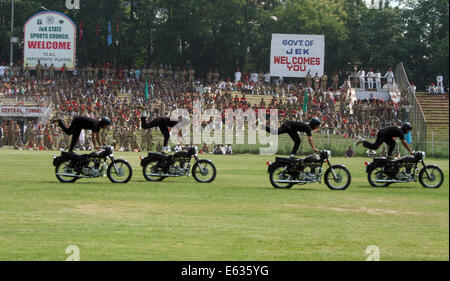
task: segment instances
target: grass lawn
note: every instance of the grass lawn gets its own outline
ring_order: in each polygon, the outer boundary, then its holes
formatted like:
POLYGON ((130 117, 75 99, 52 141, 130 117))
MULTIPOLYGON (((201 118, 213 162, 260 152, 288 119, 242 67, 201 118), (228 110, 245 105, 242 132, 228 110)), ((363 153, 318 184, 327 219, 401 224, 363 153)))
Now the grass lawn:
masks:
POLYGON ((247 155, 219 156, 214 155, 200 156, 212 160, 219 171, 216 180, 210 184, 199 184, 191 177, 171 178, 159 183, 147 182, 143 177, 138 157, 144 153, 116 153, 116 158, 124 158, 133 165, 133 177, 128 184, 111 184, 107 178, 79 180, 72 184, 60 184, 54 175, 52 160, 53 152, 0 150, 0 169, 2 176, 0 187, 0 260, 66 260, 66 247, 76 245, 80 250, 80 260, 367 260, 366 248, 370 245, 379 246, 381 260, 449 260, 449 160, 425 159, 426 163, 439 165, 445 172, 445 180, 441 188, 434 190, 422 188, 419 183, 395 184, 385 188, 371 188, 367 181, 364 164, 365 158, 331 158, 332 164, 346 164, 352 175, 352 183, 346 191, 331 191, 323 184, 298 185, 288 190, 276 190, 270 185, 265 162, 274 160, 274 156, 247 155))

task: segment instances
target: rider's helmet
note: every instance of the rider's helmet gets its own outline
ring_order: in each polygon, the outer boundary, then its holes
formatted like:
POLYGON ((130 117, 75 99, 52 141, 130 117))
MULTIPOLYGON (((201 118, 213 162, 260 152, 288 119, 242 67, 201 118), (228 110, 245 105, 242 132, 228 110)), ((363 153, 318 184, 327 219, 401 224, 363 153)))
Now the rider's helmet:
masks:
POLYGON ((310 120, 309 124, 311 129, 314 130, 318 128, 320 126, 321 122, 319 119, 320 118, 314 117, 310 120))
POLYGON ((100 121, 99 123, 100 127, 105 126, 103 125, 109 126, 111 123, 110 119, 107 117, 103 117, 100 121))
POLYGON ((411 129, 412 131, 412 126, 409 122, 405 122, 401 125, 403 126, 401 127, 404 134, 408 133, 411 129))

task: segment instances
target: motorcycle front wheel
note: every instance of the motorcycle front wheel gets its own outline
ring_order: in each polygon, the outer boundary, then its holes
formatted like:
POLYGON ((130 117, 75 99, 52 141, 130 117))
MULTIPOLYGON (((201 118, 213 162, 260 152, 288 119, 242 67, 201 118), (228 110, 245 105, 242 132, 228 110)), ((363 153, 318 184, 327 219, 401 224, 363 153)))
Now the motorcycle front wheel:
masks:
POLYGON ((118 160, 114 160, 114 164, 112 161, 108 166, 107 171, 107 175, 111 182, 116 183, 126 183, 131 179, 132 175, 132 169, 130 165, 127 161, 120 159, 116 159, 118 160), (117 167, 117 171, 115 167, 115 165, 117 167))
POLYGON ((192 169, 192 174, 194 178, 197 182, 204 183, 208 183, 212 182, 215 178, 217 173, 215 165, 209 161, 205 160, 199 160, 199 161, 195 163, 192 169))
POLYGON ((443 172, 442 171, 438 166, 432 165, 428 165, 426 166, 420 170, 419 175, 419 181, 423 187, 428 188, 438 188, 442 185, 444 178, 443 172))
POLYGON ((74 182, 79 178, 75 177, 59 175, 57 174, 75 174, 75 169, 69 164, 71 164, 70 160, 64 160, 57 165, 55 169, 55 174, 57 178, 60 182, 67 183, 72 183, 74 182))
POLYGON ((351 182, 351 175, 347 168, 341 165, 334 165, 327 169, 324 175, 324 180, 329 189, 334 190, 344 190, 348 188, 351 182), (334 173, 333 175, 332 171, 333 169, 334 173))

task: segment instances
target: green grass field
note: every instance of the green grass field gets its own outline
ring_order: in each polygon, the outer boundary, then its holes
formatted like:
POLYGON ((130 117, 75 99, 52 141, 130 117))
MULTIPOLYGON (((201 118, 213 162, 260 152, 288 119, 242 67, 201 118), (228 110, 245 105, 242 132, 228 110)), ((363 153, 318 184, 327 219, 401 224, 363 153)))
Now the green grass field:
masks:
POLYGON ((133 165, 133 177, 128 184, 111 184, 107 178, 95 179, 82 179, 73 184, 60 184, 55 177, 51 152, 0 150, 0 169, 2 176, 0 187, 0 260, 66 260, 66 247, 76 245, 80 250, 80 260, 353 260, 364 261, 368 256, 365 251, 370 244, 380 247, 380 260, 449 260, 449 160, 425 159, 427 163, 437 164, 445 171, 445 180, 441 188, 434 190, 422 188, 419 183, 391 185, 387 188, 371 188, 367 182, 364 163, 367 158, 331 158, 332 163, 346 164, 352 174, 352 185, 345 191, 331 191, 323 184, 296 186, 289 190, 276 190, 270 186, 265 162, 273 160, 275 156, 244 155, 222 156, 209 155, 200 157, 212 159, 219 171, 216 180, 210 184, 198 184, 192 177, 172 178, 159 183, 147 182, 143 177, 138 157, 145 153, 117 153, 115 157, 127 159, 133 165))

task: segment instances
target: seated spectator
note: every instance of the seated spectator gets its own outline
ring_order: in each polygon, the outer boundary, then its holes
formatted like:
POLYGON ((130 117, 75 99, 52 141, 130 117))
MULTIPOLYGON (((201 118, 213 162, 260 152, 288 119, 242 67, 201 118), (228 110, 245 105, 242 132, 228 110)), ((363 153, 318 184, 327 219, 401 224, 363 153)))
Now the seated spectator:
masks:
POLYGON ((345 156, 346 158, 353 157, 354 155, 354 151, 353 151, 351 146, 350 145, 347 151, 346 150, 345 156))
POLYGON ((162 150, 162 146, 160 141, 159 141, 156 147, 156 151, 160 152, 162 150))
POLYGON ((216 145, 213 150, 212 153, 215 154, 225 154, 224 149, 223 151, 223 146, 221 145, 216 145))
POLYGON ((432 82, 428 89, 428 94, 434 94, 432 95, 436 94, 437 91, 436 90, 435 84, 433 83, 432 82))
POLYGON ((209 153, 210 152, 209 147, 205 144, 207 143, 204 143, 202 148, 202 152, 205 153, 209 153))
POLYGON ((231 144, 228 144, 226 148, 226 154, 231 155, 233 154, 231 144))

